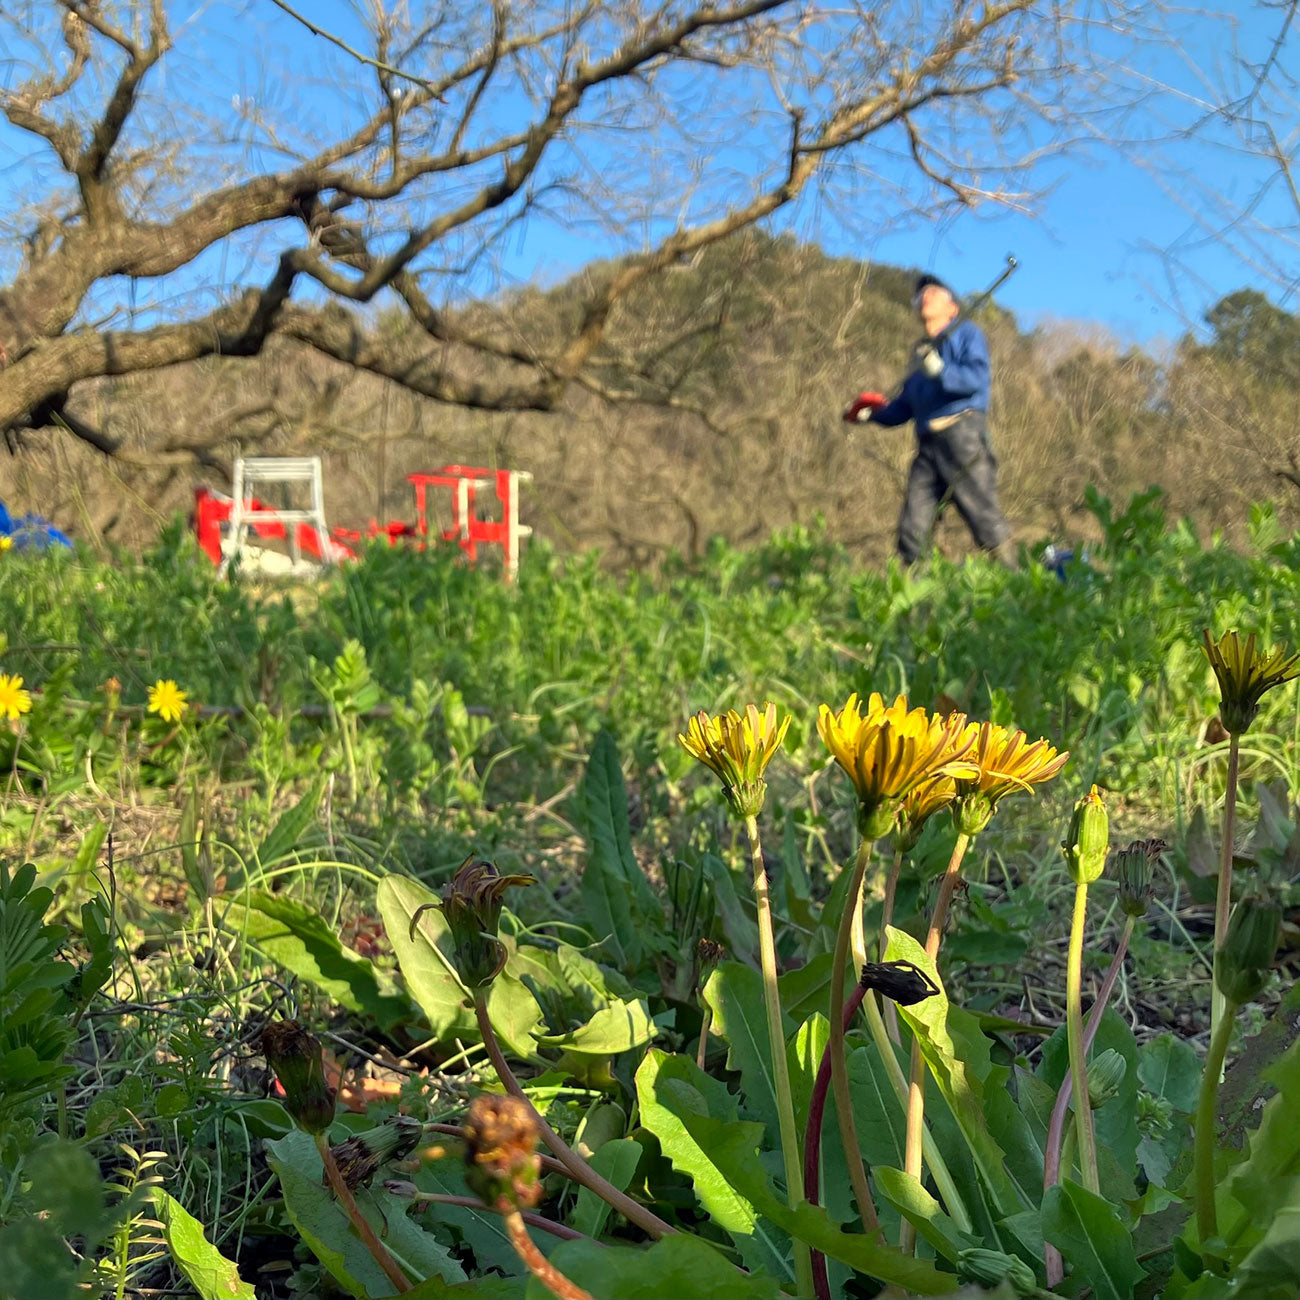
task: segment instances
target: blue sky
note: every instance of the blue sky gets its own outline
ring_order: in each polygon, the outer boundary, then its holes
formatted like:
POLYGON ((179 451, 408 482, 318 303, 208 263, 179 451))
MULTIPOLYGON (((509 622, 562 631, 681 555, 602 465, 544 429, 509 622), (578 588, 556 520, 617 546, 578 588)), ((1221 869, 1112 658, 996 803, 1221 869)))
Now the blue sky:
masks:
MULTIPOLYGON (((934 268, 963 292, 977 290, 997 274, 1010 252, 1022 265, 998 296, 1026 325, 1063 319, 1099 324, 1122 340, 1158 346, 1183 334, 1222 293, 1252 283, 1294 308, 1281 288, 1241 261, 1230 247, 1200 240, 1202 221, 1213 220, 1216 195, 1251 195, 1265 175, 1256 163, 1207 136, 1185 140, 1178 134, 1200 116, 1208 88, 1226 72, 1235 41, 1252 57, 1262 57, 1279 22, 1277 10, 1238 0, 1222 14, 1186 11, 1170 19, 1173 38, 1162 44, 1103 35, 1100 48, 1125 65, 1121 75, 1150 97, 1125 123, 1126 145, 1081 147, 1042 166, 1036 178, 1049 188, 1031 214, 987 209, 873 234, 870 221, 848 226, 837 208, 813 191, 781 217, 781 226, 822 245, 831 254, 934 268), (1183 249, 1175 262, 1163 254, 1174 245, 1183 249)), ((166 87, 238 128, 233 96, 254 96, 286 118, 326 130, 349 111, 346 77, 354 74, 367 93, 374 81, 264 0, 180 0, 171 7, 182 39, 201 32, 207 72, 199 76, 177 64, 166 87)), ((509 235, 493 284, 553 283, 588 260, 617 250, 590 230, 534 219, 509 235)), ((50 175, 32 141, 0 123, 0 182, 8 187, 10 207, 50 175)), ((298 7, 350 40, 365 41, 354 12, 344 0, 306 0, 298 7)), ((258 254, 233 250, 208 259, 204 272, 227 279, 261 279, 258 254)), ((1263 215, 1295 228, 1298 216, 1278 195, 1264 205, 1263 215)), ((283 161, 262 151, 253 155, 262 167, 277 167, 283 161)), ((168 293, 192 292, 198 279, 167 285, 168 293)), ((17 80, 13 67, 0 66, 0 75, 17 80)))

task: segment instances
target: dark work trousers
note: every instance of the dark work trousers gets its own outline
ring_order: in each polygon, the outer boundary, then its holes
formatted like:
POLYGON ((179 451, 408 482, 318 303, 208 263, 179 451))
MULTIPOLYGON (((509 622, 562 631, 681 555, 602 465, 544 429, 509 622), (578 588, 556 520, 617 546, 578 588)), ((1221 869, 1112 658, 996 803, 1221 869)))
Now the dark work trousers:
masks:
POLYGON ((980 547, 992 551, 1010 536, 1011 529, 999 505, 996 486, 997 461, 987 440, 986 413, 974 409, 963 412, 955 423, 940 432, 918 427, 918 450, 908 475, 905 498, 898 526, 898 551, 904 563, 912 563, 929 550, 930 535, 938 509, 952 501, 980 547))

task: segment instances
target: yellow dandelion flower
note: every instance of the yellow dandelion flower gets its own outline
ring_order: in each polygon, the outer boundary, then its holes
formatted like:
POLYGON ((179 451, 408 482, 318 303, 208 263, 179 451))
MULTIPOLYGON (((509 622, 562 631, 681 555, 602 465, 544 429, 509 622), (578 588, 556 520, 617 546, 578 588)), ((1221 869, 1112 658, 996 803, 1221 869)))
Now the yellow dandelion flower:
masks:
POLYGON ((30 693, 23 687, 23 677, 19 675, 0 674, 0 715, 11 721, 16 721, 24 714, 30 711, 32 702, 30 693))
POLYGON ((918 842, 925 825, 932 816, 950 806, 956 797, 956 783, 953 778, 946 776, 925 782, 910 791, 902 799, 899 820, 898 847, 905 853, 910 851, 918 842))
POLYGON ((749 704, 742 715, 734 709, 715 717, 702 710, 689 720, 686 733, 678 735, 678 740, 688 753, 713 771, 722 781, 726 797, 738 816, 756 816, 761 809, 766 789, 764 774, 766 767, 782 743, 791 721, 789 715, 779 721, 775 704, 768 702, 761 714, 755 705, 749 704))
POLYGON ((0 552, 6 551, 12 548, 13 544, 12 537, 8 535, 0 536, 0 552))
POLYGON ((179 722, 184 715, 187 698, 187 693, 181 690, 173 679, 159 679, 148 691, 148 712, 158 715, 166 722, 179 722))
POLYGON ((1260 699, 1265 692, 1300 676, 1300 654, 1287 655, 1280 646, 1265 652, 1257 648, 1255 634, 1249 634, 1243 642, 1235 630, 1227 631, 1216 643, 1207 628, 1203 633, 1203 649, 1219 683, 1221 698, 1221 719, 1224 727, 1230 734, 1241 735, 1248 729, 1257 712, 1260 699))
POLYGON ((962 737, 971 743, 967 757, 978 769, 972 777, 957 777, 957 800, 963 805, 958 816, 964 830, 969 834, 984 828, 1002 798, 1015 791, 1031 792, 1033 786, 1055 777, 1068 762, 1069 752, 1059 752, 1044 738, 1028 744, 1024 731, 987 722, 967 724, 962 737))
POLYGON ((900 695, 887 708, 878 692, 871 695, 864 716, 855 692, 837 715, 825 703, 819 708, 818 729, 825 745, 853 782, 860 804, 864 835, 877 837, 890 830, 901 800, 921 786, 941 776, 975 776, 978 768, 964 757, 974 741, 963 738, 965 716, 957 713, 943 720, 920 707, 908 710, 906 696, 900 695))

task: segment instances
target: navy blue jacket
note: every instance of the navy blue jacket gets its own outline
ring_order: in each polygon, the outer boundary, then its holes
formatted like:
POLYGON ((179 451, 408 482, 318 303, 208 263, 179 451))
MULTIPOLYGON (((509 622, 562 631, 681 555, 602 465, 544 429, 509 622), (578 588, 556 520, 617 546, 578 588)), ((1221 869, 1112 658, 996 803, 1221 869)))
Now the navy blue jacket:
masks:
POLYGON ((932 419, 952 415, 969 408, 987 411, 990 391, 990 361, 988 347, 982 331, 970 320, 960 320, 940 341, 937 348, 945 365, 937 378, 929 378, 920 369, 908 377, 900 394, 872 415, 872 423, 893 427, 914 419, 920 429, 932 419))

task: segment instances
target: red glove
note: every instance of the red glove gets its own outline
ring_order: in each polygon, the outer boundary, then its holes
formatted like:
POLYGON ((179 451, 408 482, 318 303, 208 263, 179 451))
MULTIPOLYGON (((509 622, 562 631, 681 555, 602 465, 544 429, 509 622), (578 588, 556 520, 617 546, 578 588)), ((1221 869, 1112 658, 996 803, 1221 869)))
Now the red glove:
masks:
POLYGON ((853 401, 843 414, 842 418, 844 422, 853 423, 864 422, 870 419, 870 415, 887 404, 887 399, 883 394, 876 392, 862 392, 853 401))

